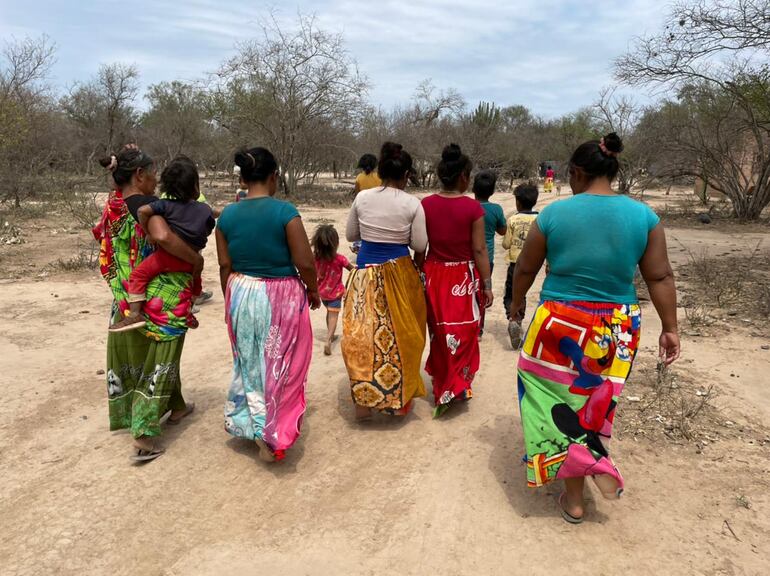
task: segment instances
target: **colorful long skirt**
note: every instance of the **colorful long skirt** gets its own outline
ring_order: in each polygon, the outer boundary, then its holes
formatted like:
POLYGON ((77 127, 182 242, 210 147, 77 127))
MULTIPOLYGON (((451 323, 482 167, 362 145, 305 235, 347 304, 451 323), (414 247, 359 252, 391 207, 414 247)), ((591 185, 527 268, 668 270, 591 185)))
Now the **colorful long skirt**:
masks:
POLYGON ((549 193, 553 191, 554 186, 554 182, 553 178, 545 178, 544 183, 544 192, 549 193))
POLYGON ((623 489, 623 478, 610 457, 609 445, 616 406, 636 355, 639 342, 641 317, 639 305, 580 302, 557 302, 547 301, 538 308, 529 329, 518 363, 518 391, 527 457, 527 473, 529 486, 540 486, 555 479, 605 475, 615 480, 617 493, 623 489))
POLYGON ((430 352, 426 365, 426 370, 433 380, 433 393, 436 406, 450 403, 455 398, 470 399, 472 395, 471 385, 479 367, 480 357, 478 340, 481 316, 478 297, 479 277, 474 262, 443 262, 427 261, 424 266, 428 307, 428 323, 430 334, 430 352))
POLYGON ((389 413, 406 410, 414 397, 426 395, 420 371, 423 350, 425 345, 426 311, 424 291, 419 273, 409 256, 355 270, 349 276, 343 310, 343 335, 341 348, 350 381, 352 397, 355 404, 389 413))
POLYGON ((232 379, 225 406, 225 430, 234 436, 251 440, 261 439, 275 452, 281 452, 291 447, 298 438, 305 409, 305 389, 312 352, 312 331, 305 287, 297 277, 265 279, 233 273, 228 280, 225 305, 227 326, 233 355, 232 379))
MULTIPOLYGON (((109 421, 111 430, 129 429, 134 438, 142 436, 157 436, 161 435, 160 420, 168 410, 185 410, 186 406, 181 392, 180 361, 185 339, 184 335, 170 341, 161 341, 145 336, 139 331, 107 334, 107 368, 106 377, 109 402, 109 421)), ((121 318, 120 312, 114 307, 112 323, 121 318)))

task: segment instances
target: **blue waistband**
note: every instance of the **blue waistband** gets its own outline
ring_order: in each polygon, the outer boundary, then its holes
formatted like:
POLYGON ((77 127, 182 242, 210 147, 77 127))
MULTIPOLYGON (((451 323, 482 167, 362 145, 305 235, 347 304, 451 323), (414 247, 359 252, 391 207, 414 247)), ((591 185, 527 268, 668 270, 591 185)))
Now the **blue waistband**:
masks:
POLYGON ((381 264, 405 256, 409 256, 409 249, 407 245, 371 242, 363 240, 357 258, 357 264, 358 268, 363 268, 368 265, 374 265, 381 264))

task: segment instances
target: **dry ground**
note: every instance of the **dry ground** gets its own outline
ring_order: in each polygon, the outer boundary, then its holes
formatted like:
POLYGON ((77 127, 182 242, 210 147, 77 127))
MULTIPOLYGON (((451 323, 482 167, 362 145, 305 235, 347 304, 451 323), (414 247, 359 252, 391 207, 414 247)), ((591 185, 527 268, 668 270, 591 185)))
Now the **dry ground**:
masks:
MULTIPOLYGON (((221 293, 200 312, 201 328, 188 336, 182 366, 185 396, 198 404, 196 414, 184 425, 163 434, 168 453, 148 466, 130 465, 130 436, 108 431, 103 367, 110 295, 95 271, 64 272, 52 263, 71 260, 88 237, 67 224, 66 217, 40 217, 20 224, 26 244, 0 246, 0 519, 0 573, 4 575, 166 575, 275 574, 285 575, 490 574, 766 575, 770 528, 770 409, 767 394, 770 354, 767 321, 743 307, 708 308, 717 319, 704 327, 684 324, 683 358, 668 375, 655 373, 655 352, 659 323, 648 302, 639 365, 621 402, 613 454, 627 480, 627 493, 618 503, 592 496, 586 523, 576 528, 561 521, 555 503, 558 486, 537 490, 526 488, 515 388, 515 354, 508 348, 502 306, 497 301, 488 319, 473 402, 435 422, 430 417, 431 404, 421 400, 406 421, 382 418, 369 425, 356 425, 339 349, 329 358, 322 356, 323 311, 312 314, 316 340, 307 391, 308 409, 302 438, 281 465, 262 465, 252 445, 232 439, 223 430, 222 408, 229 377, 230 355, 224 324, 221 293), (682 410, 697 412, 683 421, 682 410)), ((763 258, 770 252, 766 226, 695 226, 678 220, 668 231, 675 268, 691 264, 689 254, 706 248, 713 256, 750 252, 759 242, 763 258)), ((346 209, 305 207, 301 209, 308 230, 324 219, 343 227, 346 209)), ((216 288, 215 255, 208 247, 205 285, 216 288)), ((501 297, 505 266, 498 243, 495 291, 501 297)), ((657 209, 673 200, 657 192, 648 198, 657 209)), ((509 213, 514 207, 509 193, 495 197, 509 213)))

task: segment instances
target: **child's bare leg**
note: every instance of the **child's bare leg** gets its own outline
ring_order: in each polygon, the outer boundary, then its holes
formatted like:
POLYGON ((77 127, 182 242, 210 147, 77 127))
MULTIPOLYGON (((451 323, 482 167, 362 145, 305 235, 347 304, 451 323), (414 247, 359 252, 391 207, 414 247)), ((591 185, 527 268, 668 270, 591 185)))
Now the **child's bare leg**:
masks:
POLYGON ((333 335, 337 330, 337 321, 339 318, 340 313, 336 310, 326 310, 326 328, 327 332, 326 339, 326 345, 324 348, 324 352, 328 357, 332 352, 332 344, 337 338, 333 335))

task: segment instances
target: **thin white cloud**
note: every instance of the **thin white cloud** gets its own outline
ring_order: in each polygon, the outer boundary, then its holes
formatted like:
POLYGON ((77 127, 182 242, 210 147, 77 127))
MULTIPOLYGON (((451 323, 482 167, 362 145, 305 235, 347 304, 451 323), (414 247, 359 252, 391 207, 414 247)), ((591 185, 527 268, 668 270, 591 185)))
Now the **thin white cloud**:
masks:
POLYGON ((93 75, 100 63, 117 60, 137 63, 145 85, 163 80, 199 78, 214 70, 231 54, 236 41, 261 36, 260 24, 273 12, 284 26, 292 25, 298 10, 316 15, 319 27, 344 34, 348 49, 372 82, 371 100, 386 107, 407 101, 420 81, 430 77, 438 87, 459 89, 472 106, 483 98, 503 105, 524 103, 538 113, 553 116, 577 109, 591 102, 602 87, 612 83, 611 61, 625 50, 634 35, 657 28, 662 17, 660 1, 650 0, 593 3, 575 0, 475 0, 381 0, 373 4, 350 0, 301 0, 297 3, 247 3, 230 0, 189 0, 183 4, 170 0, 135 0, 129 5, 89 0, 66 6, 54 0, 40 0, 34 12, 8 0, 0 0, 0 34, 22 36, 45 32, 60 45, 56 75, 62 84, 93 75))

